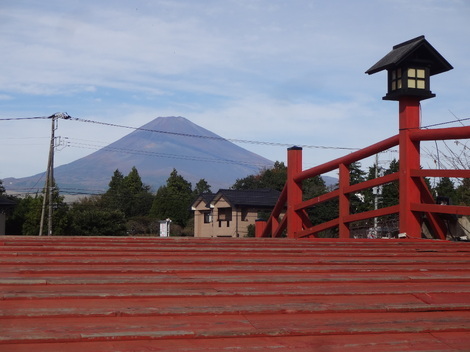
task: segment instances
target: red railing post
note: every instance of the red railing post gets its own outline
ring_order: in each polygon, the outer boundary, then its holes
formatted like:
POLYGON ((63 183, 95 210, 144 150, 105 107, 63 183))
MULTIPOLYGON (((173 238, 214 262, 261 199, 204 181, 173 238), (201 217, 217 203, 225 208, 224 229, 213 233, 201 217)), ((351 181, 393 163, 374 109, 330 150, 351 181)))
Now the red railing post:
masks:
POLYGON ((255 222, 255 236, 256 238, 263 237, 263 234, 267 226, 267 221, 263 219, 256 219, 255 222))
POLYGON ((287 237, 294 238, 296 233, 302 230, 302 220, 295 210, 295 205, 296 205, 302 202, 302 191, 301 182, 296 182, 295 179, 298 174, 302 171, 302 148, 293 146, 295 147, 288 148, 287 163, 287 209, 286 213, 287 219, 287 237))
POLYGON ((419 98, 413 97, 404 97, 399 100, 399 185, 399 232, 406 233, 408 237, 415 238, 421 238, 421 218, 420 214, 411 210, 412 203, 421 203, 419 186, 411 174, 413 170, 420 170, 420 142, 411 140, 411 130, 420 128, 420 102, 419 98))
POLYGON ((350 177, 349 166, 343 163, 339 165, 339 220, 339 238, 349 238, 350 236, 349 224, 343 220, 349 215, 350 211, 350 207, 349 194, 345 193, 345 189, 350 185, 350 177))

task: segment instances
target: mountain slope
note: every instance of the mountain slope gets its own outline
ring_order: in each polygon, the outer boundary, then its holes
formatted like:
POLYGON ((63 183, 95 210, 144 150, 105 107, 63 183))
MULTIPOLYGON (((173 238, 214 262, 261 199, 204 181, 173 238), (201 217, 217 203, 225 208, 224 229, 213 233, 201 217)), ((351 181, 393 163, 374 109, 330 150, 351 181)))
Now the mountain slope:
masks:
MULTIPOLYGON (((54 179, 63 193, 93 193, 106 190, 114 171, 118 168, 125 176, 135 165, 144 183, 149 185, 155 190, 160 186, 165 183, 173 168, 194 186, 203 177, 211 186, 214 191, 231 186, 237 179, 258 173, 260 169, 273 166, 273 162, 246 150, 195 124, 183 117, 159 117, 115 142, 87 156, 65 165, 54 168, 54 179)), ((44 180, 35 186, 41 174, 19 179, 12 178, 4 179, 5 188, 9 191, 18 191, 33 187, 42 188, 44 180)))

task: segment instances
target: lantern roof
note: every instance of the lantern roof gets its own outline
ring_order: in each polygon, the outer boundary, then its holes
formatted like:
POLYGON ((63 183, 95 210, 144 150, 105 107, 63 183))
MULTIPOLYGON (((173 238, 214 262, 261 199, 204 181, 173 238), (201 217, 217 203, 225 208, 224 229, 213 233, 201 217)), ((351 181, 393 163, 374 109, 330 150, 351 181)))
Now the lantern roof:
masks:
POLYGON ((405 63, 409 63, 417 65, 429 67, 430 76, 448 71, 453 69, 452 65, 426 40, 424 35, 415 38, 393 46, 392 50, 364 73, 373 74, 385 69, 387 70, 392 69, 405 63))

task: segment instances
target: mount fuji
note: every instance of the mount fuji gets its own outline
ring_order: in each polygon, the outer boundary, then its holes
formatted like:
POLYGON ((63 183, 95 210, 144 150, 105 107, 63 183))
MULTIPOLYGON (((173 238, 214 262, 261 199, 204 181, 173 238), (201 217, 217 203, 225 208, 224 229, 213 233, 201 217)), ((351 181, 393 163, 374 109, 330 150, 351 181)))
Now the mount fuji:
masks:
MULTIPOLYGON (((54 168, 54 178, 62 193, 72 193, 90 194, 105 192, 116 168, 125 176, 135 166, 144 182, 155 190, 165 183, 173 168, 194 186, 200 179, 205 179, 214 191, 220 188, 229 188, 237 179, 258 173, 261 169, 273 167, 273 162, 247 150, 195 124, 183 117, 159 117, 155 119, 113 143, 87 156, 67 164, 54 168)), ((38 183, 42 173, 23 178, 5 178, 3 184, 8 192, 28 191, 33 192, 43 187, 43 182, 38 183)))

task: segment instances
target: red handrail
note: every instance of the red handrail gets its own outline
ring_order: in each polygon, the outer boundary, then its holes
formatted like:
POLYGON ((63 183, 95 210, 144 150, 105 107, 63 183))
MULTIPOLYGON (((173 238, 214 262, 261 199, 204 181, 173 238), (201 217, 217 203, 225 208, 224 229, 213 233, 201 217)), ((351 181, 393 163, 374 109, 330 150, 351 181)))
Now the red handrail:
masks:
MULTIPOLYGON (((447 206, 437 205, 424 182, 424 177, 449 177, 470 178, 470 170, 442 170, 422 169, 403 164, 410 161, 416 165, 416 157, 419 162, 419 142, 433 140, 464 139, 470 139, 470 126, 427 130, 402 128, 399 134, 347 155, 303 171, 299 168, 302 158, 302 149, 296 147, 288 149, 288 178, 285 186, 262 235, 264 237, 280 237, 287 231, 286 236, 294 238, 317 236, 320 232, 335 227, 339 227, 339 238, 350 238, 349 223, 397 213, 402 217, 407 218, 405 222, 401 221, 400 230, 409 229, 416 232, 416 219, 420 219, 417 214, 425 213, 435 238, 446 239, 446 226, 437 214, 447 214, 470 215, 470 206, 447 206), (400 181, 400 189, 403 181, 412 192, 419 192, 418 197, 401 196, 399 205, 353 214, 349 214, 349 195, 367 189, 389 183, 395 181, 400 181), (349 173, 349 165, 356 162, 391 148, 398 145, 401 149, 400 172, 394 173, 356 184, 350 186, 349 173), (307 200, 302 200, 301 181, 339 169, 339 178, 338 189, 307 200), (339 199, 339 209, 337 218, 318 225, 312 225, 305 210, 333 199, 339 199), (408 155, 406 149, 412 148, 408 155)), ((416 116, 416 107, 412 106, 412 114, 416 116)), ((415 233, 408 237, 417 238, 421 236, 415 233)), ((401 118, 409 118, 405 110, 401 118)), ((421 222, 419 222, 419 233, 421 228, 421 222)), ((407 126, 404 122, 401 127, 407 126)), ((402 189, 402 193, 408 192, 402 189)))

